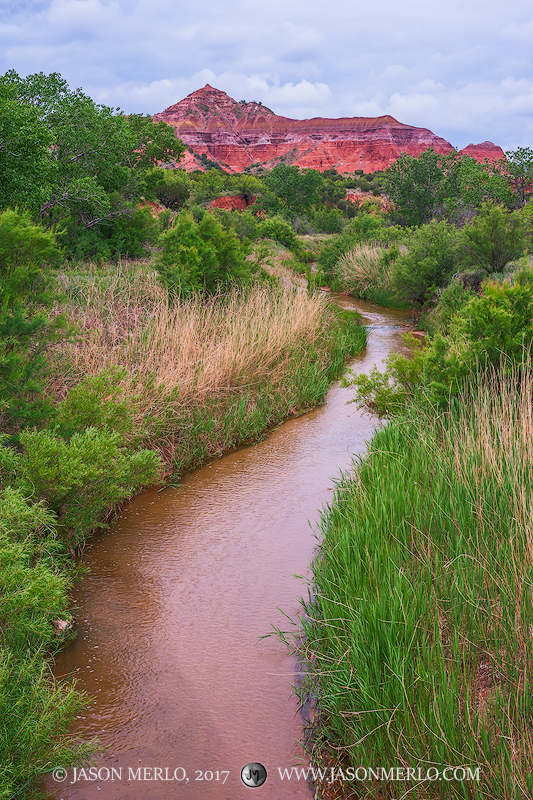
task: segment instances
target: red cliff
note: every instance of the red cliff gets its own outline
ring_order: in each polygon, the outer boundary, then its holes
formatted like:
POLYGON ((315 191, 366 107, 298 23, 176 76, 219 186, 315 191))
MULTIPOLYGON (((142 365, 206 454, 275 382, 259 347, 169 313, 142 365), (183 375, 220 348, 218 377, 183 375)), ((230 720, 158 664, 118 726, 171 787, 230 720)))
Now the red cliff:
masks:
MULTIPOLYGON (((384 170, 404 152, 416 156, 431 146, 438 153, 448 153, 453 149, 451 144, 428 130, 400 123, 390 116, 371 118, 355 118, 295 120, 276 115, 269 109, 256 102, 237 102, 221 91, 207 85, 153 117, 165 121, 175 129, 177 135, 188 146, 189 151, 180 165, 189 170, 203 166, 200 157, 214 161, 229 171, 240 172, 253 165, 271 168, 280 162, 321 171, 331 168, 344 172, 384 170)), ((482 145, 470 145, 464 150, 478 158, 470 148, 481 148, 488 153, 490 148, 501 151, 489 142, 482 145)))
POLYGON ((470 144, 459 152, 470 156, 478 161, 482 162, 487 158, 491 162, 506 158, 505 157, 504 151, 498 146, 489 141, 478 144, 470 144))

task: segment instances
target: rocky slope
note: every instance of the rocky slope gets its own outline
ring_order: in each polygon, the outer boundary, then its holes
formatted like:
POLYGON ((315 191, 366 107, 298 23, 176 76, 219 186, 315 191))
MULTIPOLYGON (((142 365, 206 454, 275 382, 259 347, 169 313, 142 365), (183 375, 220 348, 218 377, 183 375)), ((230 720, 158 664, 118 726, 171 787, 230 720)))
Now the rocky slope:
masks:
MULTIPOLYGON (((355 118, 295 120, 276 115, 269 109, 256 102, 237 102, 221 91, 207 85, 153 117, 163 120, 175 128, 176 133, 190 149, 180 164, 185 169, 203 168, 201 158, 217 162, 227 170, 240 172, 255 165, 271 168, 281 162, 322 171, 334 167, 341 173, 362 170, 366 173, 384 169, 404 152, 416 156, 431 146, 439 153, 449 153, 452 149, 451 144, 428 130, 400 123, 390 116, 371 118, 355 118)), ((479 160, 504 156, 503 152, 489 141, 479 145, 470 145, 464 150, 479 160)))

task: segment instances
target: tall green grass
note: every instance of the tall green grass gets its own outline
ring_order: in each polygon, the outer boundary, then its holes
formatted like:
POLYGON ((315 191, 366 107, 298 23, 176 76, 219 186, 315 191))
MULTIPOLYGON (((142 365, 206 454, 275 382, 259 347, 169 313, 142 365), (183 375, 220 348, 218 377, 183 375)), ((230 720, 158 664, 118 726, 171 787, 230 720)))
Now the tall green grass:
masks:
POLYGON ((352 782, 343 786, 349 797, 412 798, 492 798, 512 800, 533 797, 533 479, 533 374, 527 369, 506 379, 485 378, 472 395, 463 395, 451 411, 438 415, 434 409, 417 404, 403 418, 396 418, 374 435, 367 456, 339 483, 335 499, 322 518, 323 541, 315 561, 313 592, 304 606, 302 650, 311 674, 307 689, 316 699, 317 712, 313 756, 316 764, 389 769, 395 767, 431 768, 461 767, 479 770, 479 780, 352 782))

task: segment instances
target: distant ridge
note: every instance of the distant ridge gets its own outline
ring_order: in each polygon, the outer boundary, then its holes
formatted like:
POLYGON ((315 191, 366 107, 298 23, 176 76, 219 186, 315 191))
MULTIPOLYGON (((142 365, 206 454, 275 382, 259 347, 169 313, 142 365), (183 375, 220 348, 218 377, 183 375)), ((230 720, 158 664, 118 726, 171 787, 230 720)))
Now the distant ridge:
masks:
MULTIPOLYGON (((323 171, 332 167, 342 172, 382 170, 398 159, 402 152, 415 156, 432 146, 436 152, 444 154, 453 150, 452 145, 429 130, 404 124, 387 115, 374 118, 359 117, 334 119, 320 118, 295 120, 277 115, 260 103, 236 101, 224 92, 208 84, 153 117, 163 120, 175 128, 176 133, 193 152, 188 152, 180 165, 190 170, 201 167, 200 157, 213 161, 232 172, 240 172, 255 165, 271 168, 280 162, 323 171)), ((461 151, 481 161, 486 157, 490 160, 504 157, 504 152, 490 141, 475 145, 471 144, 461 151)))

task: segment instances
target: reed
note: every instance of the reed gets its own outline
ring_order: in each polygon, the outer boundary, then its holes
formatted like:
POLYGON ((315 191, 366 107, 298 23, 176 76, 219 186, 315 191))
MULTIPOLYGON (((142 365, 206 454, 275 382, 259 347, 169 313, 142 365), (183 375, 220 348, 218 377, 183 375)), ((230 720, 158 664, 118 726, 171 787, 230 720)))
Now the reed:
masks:
POLYGON ((135 430, 142 432, 142 445, 159 448, 174 471, 180 471, 241 442, 255 437, 282 419, 321 402, 330 383, 349 354, 364 347, 364 329, 345 323, 320 296, 261 285, 207 301, 200 297, 172 302, 147 265, 129 264, 111 272, 93 268, 81 273, 67 273, 60 278, 65 299, 56 311, 66 313, 78 328, 78 335, 55 350, 49 390, 59 399, 88 375, 94 375, 107 368, 121 368, 120 390, 135 420, 135 430))
POLYGON ((383 264, 383 258, 386 248, 375 242, 366 242, 357 245, 340 257, 335 267, 335 272, 343 287, 357 296, 366 297, 371 290, 389 288, 391 268, 383 264))
MULTIPOLYGON (((533 668, 533 459, 533 372, 526 368, 503 380, 494 375, 482 379, 473 394, 464 394, 451 411, 441 415, 419 404, 375 434, 367 456, 338 484, 335 500, 322 516, 323 541, 314 564, 314 591, 304 606, 302 651, 312 676, 306 690, 315 697, 317 712, 313 756, 316 764, 386 769, 408 767, 442 771, 448 767, 466 770, 466 779, 351 781, 349 797, 414 798, 497 798, 503 800, 533 796, 533 761, 531 672, 533 668)), ((322 798, 333 788, 324 784, 322 798)))

